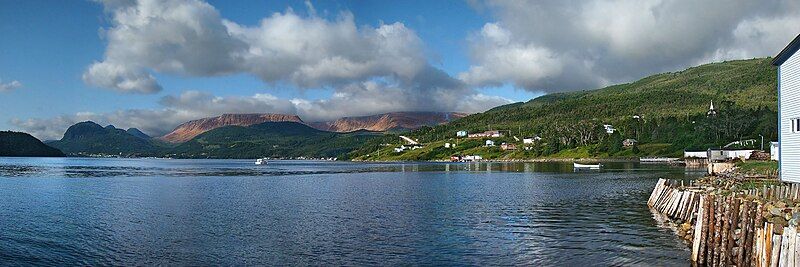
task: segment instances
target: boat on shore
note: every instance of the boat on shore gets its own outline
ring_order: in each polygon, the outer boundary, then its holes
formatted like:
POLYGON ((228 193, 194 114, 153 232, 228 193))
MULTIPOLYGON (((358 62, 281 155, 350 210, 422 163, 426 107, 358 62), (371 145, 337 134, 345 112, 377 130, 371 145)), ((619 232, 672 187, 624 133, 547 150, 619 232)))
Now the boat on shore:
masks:
POLYGON ((573 165, 575 169, 600 169, 602 165, 603 164, 582 164, 574 162, 573 161, 573 165))

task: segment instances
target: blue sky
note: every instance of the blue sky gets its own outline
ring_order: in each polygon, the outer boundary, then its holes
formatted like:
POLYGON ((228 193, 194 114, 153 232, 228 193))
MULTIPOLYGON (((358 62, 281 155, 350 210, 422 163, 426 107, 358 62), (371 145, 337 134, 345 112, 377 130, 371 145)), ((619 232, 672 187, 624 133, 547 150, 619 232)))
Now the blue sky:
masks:
POLYGON ((736 6, 678 0, 650 1, 558 1, 554 2, 498 1, 201 1, 193 0, 143 1, 0 1, 0 107, 0 129, 23 130, 43 139, 57 139, 70 124, 86 119, 122 127, 137 127, 152 135, 162 134, 183 121, 224 113, 253 112, 295 113, 309 121, 396 111, 453 111, 478 112, 512 101, 525 101, 546 93, 595 88, 713 61, 770 56, 797 34, 791 22, 800 22, 797 4, 784 1, 740 1, 736 6), (325 32, 346 29, 352 24, 357 29, 354 35, 338 36, 325 32), (727 16, 704 16, 704 5, 710 5, 727 16), (665 27, 680 29, 680 38, 653 29, 665 27), (683 14, 680 20, 657 15, 665 12, 683 14), (297 48, 284 40, 294 40, 311 48, 297 48), (608 9, 618 13, 608 17, 608 9))

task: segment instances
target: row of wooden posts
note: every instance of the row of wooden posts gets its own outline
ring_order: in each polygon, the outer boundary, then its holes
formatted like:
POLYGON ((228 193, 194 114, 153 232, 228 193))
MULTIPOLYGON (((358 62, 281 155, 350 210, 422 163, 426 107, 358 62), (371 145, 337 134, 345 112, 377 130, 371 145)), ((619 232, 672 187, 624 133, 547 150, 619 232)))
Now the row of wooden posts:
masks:
POLYGON ((774 214, 765 214, 764 201, 797 199, 800 194, 800 185, 772 185, 761 188, 721 194, 705 187, 691 185, 686 186, 675 181, 660 179, 647 202, 649 206, 670 219, 690 224, 692 227, 691 231, 692 261, 699 265, 714 266, 789 266, 800 265, 800 246, 796 244, 799 237, 796 227, 773 223, 764 219, 774 214))

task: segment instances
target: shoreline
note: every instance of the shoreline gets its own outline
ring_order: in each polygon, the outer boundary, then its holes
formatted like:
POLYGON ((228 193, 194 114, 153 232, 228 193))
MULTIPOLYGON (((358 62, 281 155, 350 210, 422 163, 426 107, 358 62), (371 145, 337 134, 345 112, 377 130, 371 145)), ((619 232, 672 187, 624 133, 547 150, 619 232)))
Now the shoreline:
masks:
POLYGON ((573 158, 539 158, 535 159, 488 159, 472 161, 461 161, 439 160, 365 160, 346 160, 352 162, 374 162, 378 163, 383 162, 432 162, 443 163, 447 162, 486 163, 530 163, 563 162, 597 162, 601 163, 616 162, 636 162, 652 164, 668 164, 679 163, 680 161, 647 162, 646 161, 642 161, 638 158, 581 158, 577 159, 573 158))

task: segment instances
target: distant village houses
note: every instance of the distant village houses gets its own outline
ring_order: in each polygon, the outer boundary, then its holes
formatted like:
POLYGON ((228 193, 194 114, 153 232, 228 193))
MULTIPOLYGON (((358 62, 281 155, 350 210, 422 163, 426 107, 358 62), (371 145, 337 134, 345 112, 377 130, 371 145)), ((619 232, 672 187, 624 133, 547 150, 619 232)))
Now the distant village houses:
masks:
POLYGON ((501 137, 504 135, 499 131, 487 131, 480 133, 476 133, 468 134, 468 137, 471 138, 496 138, 501 137))
POLYGON ((493 147, 495 146, 495 142, 492 140, 486 140, 485 145, 487 147, 493 147))
POLYGON ((460 130, 462 131, 457 131, 456 136, 459 137, 466 137, 468 135, 467 131, 466 131, 460 130))
POLYGON ((469 155, 462 157, 462 160, 465 161, 478 161, 483 159, 482 156, 476 155, 469 155))

